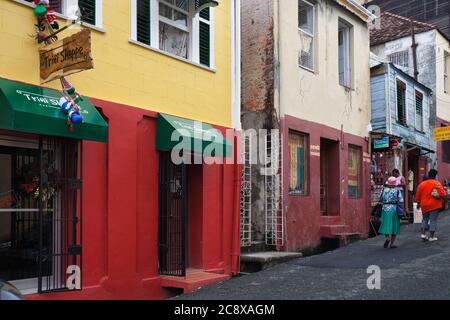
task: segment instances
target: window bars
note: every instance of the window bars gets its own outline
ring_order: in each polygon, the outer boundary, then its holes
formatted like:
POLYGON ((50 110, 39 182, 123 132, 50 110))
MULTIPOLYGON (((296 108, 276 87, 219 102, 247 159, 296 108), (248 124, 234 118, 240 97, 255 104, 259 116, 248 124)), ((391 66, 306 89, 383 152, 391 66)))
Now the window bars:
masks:
POLYGON ((283 246, 284 242, 284 220, 282 206, 282 196, 283 192, 282 187, 282 143, 282 139, 277 131, 273 131, 268 133, 265 137, 265 202, 266 226, 265 231, 266 245, 273 246, 283 246))

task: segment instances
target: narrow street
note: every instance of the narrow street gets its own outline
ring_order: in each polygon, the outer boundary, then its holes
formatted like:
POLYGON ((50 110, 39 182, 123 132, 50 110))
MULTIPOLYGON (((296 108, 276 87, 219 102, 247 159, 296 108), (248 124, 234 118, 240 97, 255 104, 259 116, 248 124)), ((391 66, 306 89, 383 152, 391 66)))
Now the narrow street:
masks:
POLYGON ((450 211, 440 217, 438 235, 439 241, 435 243, 423 243, 419 235, 420 225, 403 225, 397 249, 383 249, 383 236, 355 243, 347 247, 321 255, 298 259, 261 272, 235 278, 229 281, 214 286, 203 288, 191 294, 180 296, 175 299, 184 300, 201 300, 205 299, 214 300, 303 300, 316 299, 323 300, 350 299, 362 300, 373 299, 394 300, 411 299, 416 300, 427 299, 450 299, 450 275, 449 271, 450 261, 450 211), (369 290, 367 286, 367 280, 369 276, 366 269, 373 264, 381 268, 381 290, 369 290))

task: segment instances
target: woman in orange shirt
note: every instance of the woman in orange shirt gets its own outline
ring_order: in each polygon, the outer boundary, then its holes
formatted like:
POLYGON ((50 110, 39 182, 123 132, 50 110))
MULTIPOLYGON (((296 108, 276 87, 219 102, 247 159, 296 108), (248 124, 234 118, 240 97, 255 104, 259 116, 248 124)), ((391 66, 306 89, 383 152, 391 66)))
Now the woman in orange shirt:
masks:
POLYGON ((429 179, 421 183, 418 188, 415 199, 418 204, 418 208, 422 209, 423 218, 422 227, 422 233, 421 238, 425 241, 429 241, 433 242, 439 240, 435 235, 439 213, 442 209, 443 201, 447 196, 442 184, 436 180, 438 173, 435 169, 431 169, 428 175, 429 179), (429 237, 425 234, 429 230, 429 237))

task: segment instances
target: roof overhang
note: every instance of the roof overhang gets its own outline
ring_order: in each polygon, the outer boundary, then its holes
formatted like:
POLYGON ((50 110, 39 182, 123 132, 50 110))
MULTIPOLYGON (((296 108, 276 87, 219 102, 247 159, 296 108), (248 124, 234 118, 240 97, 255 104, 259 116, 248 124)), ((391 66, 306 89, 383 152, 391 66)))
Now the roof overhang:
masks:
POLYGON ((368 23, 376 19, 377 17, 362 5, 357 2, 358 1, 352 0, 335 0, 338 4, 345 8, 349 11, 356 15, 358 17, 365 22, 368 23))

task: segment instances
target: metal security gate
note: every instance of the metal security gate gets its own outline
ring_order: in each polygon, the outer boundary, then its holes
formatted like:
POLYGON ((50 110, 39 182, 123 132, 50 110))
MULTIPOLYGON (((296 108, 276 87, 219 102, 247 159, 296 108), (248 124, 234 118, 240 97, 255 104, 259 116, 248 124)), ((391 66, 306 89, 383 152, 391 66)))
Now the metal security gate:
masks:
POLYGON ((0 241, 0 278, 12 281, 18 281, 28 289, 36 290, 40 293, 66 290, 81 289, 81 283, 81 168, 77 167, 81 156, 81 144, 76 140, 41 137, 37 140, 25 140, 1 138, 0 156, 2 160, 1 175, 1 188, 10 190, 0 206, 0 241), (74 285, 68 285, 68 269, 76 273, 74 285))
POLYGON ((38 289, 39 293, 72 290, 80 290, 82 285, 81 271, 82 261, 81 251, 82 235, 81 225, 82 209, 82 174, 82 145, 78 140, 64 139, 59 139, 48 137, 41 137, 39 141, 39 149, 40 153, 39 160, 40 167, 39 194, 39 241, 40 247, 38 289), (71 276, 72 281, 67 280, 71 276))
POLYGON ((186 246, 187 224, 187 178, 186 165, 174 165, 171 160, 170 153, 162 153, 160 157, 159 174, 159 274, 166 275, 184 277, 186 274, 186 246))

